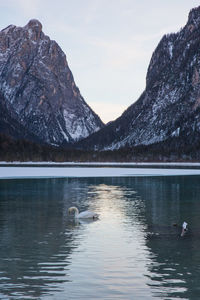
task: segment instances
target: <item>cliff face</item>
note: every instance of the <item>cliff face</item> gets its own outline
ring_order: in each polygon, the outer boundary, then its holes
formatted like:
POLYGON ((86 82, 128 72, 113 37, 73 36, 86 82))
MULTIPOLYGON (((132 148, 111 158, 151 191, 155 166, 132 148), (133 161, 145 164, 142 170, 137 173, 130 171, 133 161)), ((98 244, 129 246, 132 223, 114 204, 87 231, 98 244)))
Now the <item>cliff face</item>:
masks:
MULTIPOLYGON (((66 57, 56 42, 52 40, 42 32, 42 26, 40 22, 36 20, 32 20, 24 27, 18 27, 11 25, 0 31, 0 105, 8 116, 11 123, 17 123, 27 131, 27 138, 32 139, 31 135, 46 143, 56 145, 60 145, 77 141, 104 127, 100 119, 91 109, 86 103, 80 93, 74 81, 73 76, 67 63, 66 57)), ((1 126, 0 131, 4 127, 1 126)))
POLYGON ((200 130, 200 6, 190 11, 187 25, 177 33, 164 36, 153 53, 148 70, 146 80, 146 88, 141 97, 124 112, 121 117, 87 139, 86 142, 80 143, 81 148, 84 144, 96 149, 116 149, 126 146, 147 145, 164 141, 171 138, 178 137, 189 140, 190 136, 199 136, 200 130))

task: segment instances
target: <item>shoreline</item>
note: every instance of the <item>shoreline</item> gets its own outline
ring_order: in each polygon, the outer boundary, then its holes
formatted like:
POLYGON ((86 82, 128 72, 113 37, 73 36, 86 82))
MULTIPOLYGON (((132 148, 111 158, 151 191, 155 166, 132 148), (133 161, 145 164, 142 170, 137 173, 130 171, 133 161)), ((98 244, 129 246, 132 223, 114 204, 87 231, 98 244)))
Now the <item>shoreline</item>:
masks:
POLYGON ((33 161, 26 162, 22 162, 16 161, 10 162, 0 161, 0 167, 59 167, 57 168, 63 167, 61 168, 70 167, 79 167, 98 168, 102 167, 117 168, 115 167, 122 168, 165 168, 192 169, 200 169, 200 162, 146 162, 43 162, 31 162, 33 161))
POLYGON ((33 166, 13 166, 5 166, 0 168, 0 180, 7 179, 30 179, 53 178, 77 178, 112 177, 141 177, 176 176, 200 176, 200 169, 184 168, 144 168, 136 167, 138 168, 126 167, 111 167, 107 166, 103 167, 89 167, 85 166, 79 167, 71 167, 67 166, 63 167, 53 166, 49 167, 33 166))

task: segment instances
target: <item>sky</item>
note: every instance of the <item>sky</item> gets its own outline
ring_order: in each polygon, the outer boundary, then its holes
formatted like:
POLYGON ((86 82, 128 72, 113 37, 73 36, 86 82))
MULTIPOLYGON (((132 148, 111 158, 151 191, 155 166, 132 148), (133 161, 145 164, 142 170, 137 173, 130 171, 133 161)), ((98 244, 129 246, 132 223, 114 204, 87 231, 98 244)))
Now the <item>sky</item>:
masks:
POLYGON ((189 10, 200 5, 199 0, 132 0, 5 0, 0 0, 0 30, 11 24, 24 27, 30 19, 37 19, 43 24, 43 32, 58 43, 67 56, 67 61, 82 95, 89 106, 99 115, 103 122, 112 121, 121 115, 125 109, 137 100, 144 90, 147 70, 152 54, 163 35, 169 33, 176 32, 187 23, 189 10))

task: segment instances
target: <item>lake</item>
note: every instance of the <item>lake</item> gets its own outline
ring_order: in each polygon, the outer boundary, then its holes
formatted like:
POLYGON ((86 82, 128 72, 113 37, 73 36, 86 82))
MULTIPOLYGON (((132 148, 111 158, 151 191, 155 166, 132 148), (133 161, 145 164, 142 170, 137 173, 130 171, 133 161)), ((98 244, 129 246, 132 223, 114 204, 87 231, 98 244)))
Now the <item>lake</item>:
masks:
POLYGON ((160 177, 132 177, 36 179, 18 179, 0 180, 0 299, 62 299, 137 299, 200 299, 200 176, 164 176, 160 177), (100 220, 89 222, 84 221, 77 222, 66 212, 70 206, 76 206, 81 210, 90 209, 100 214, 100 220), (188 232, 182 239, 180 235, 183 221, 190 223, 188 232), (175 222, 179 226, 172 226, 175 222))

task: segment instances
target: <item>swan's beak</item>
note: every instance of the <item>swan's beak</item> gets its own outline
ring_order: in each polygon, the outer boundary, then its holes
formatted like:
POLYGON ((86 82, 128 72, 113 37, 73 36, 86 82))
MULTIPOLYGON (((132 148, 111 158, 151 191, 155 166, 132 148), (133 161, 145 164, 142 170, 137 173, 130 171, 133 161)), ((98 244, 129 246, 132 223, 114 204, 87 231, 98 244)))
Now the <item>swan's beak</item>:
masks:
POLYGON ((68 214, 72 213, 71 212, 70 207, 68 210, 68 214))

